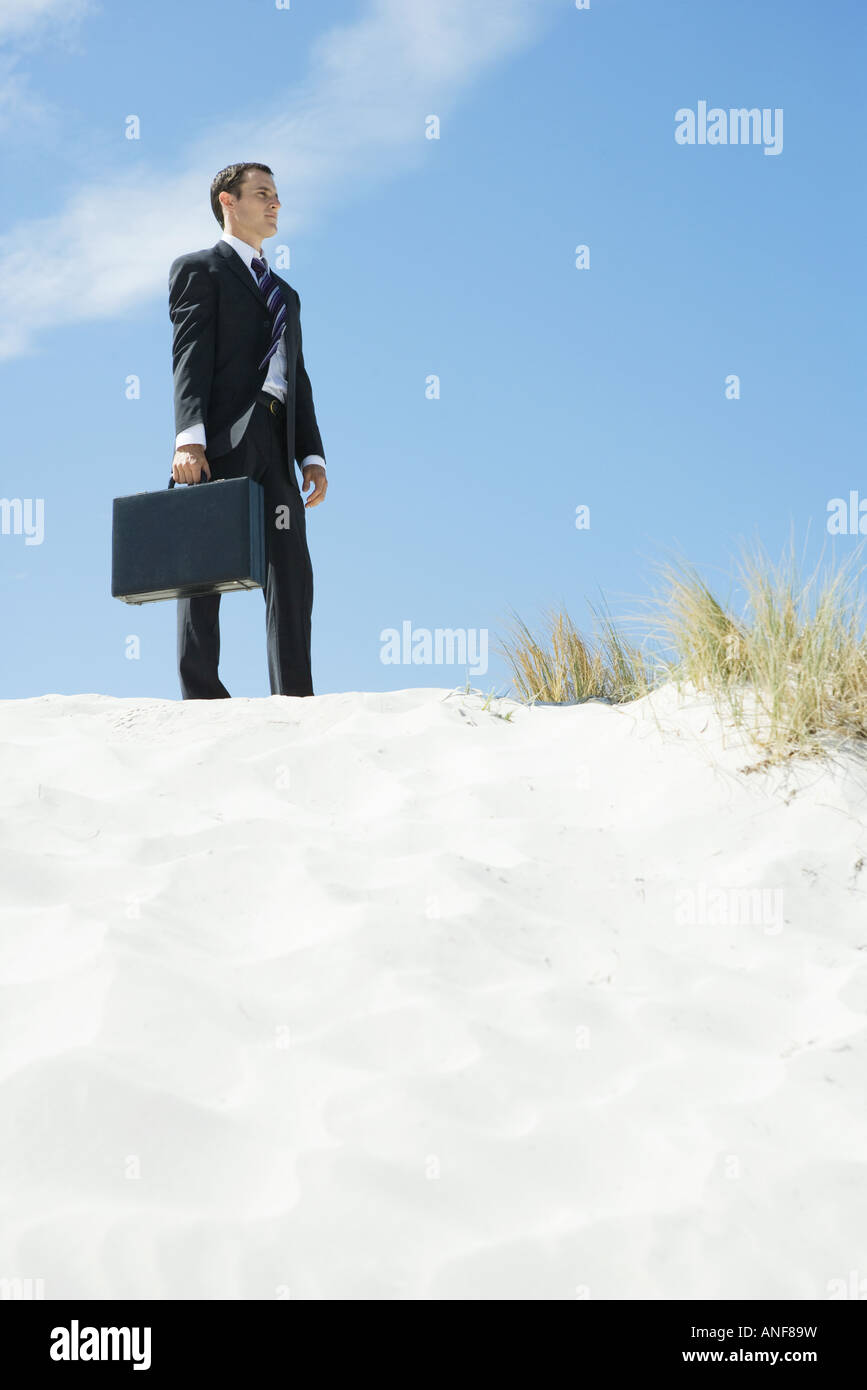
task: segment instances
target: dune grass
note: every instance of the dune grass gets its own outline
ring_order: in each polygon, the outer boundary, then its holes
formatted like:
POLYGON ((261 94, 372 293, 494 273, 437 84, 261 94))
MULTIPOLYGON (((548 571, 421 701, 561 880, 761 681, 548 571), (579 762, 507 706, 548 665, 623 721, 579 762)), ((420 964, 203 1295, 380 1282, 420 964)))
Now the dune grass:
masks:
POLYGON ((649 692, 654 682, 650 664, 642 649, 627 639, 618 625, 607 612, 601 618, 595 614, 598 632, 586 638, 565 612, 553 612, 548 615, 546 629, 537 635, 516 615, 513 621, 511 637, 498 645, 510 667, 515 688, 520 698, 530 702, 574 703, 593 698, 619 702, 631 700, 649 692))
POLYGON ((571 703, 593 697, 626 703, 669 681, 686 682, 711 695, 719 710, 745 730, 771 758, 826 752, 832 739, 867 740, 867 675, 862 546, 838 564, 818 566, 805 577, 791 545, 776 564, 759 548, 743 555, 736 570, 736 589, 744 596, 738 612, 714 593, 696 567, 680 560, 661 567, 662 591, 644 604, 650 615, 640 620, 645 632, 639 645, 624 636, 623 626, 638 621, 634 618, 615 620, 606 612, 592 637, 584 637, 564 611, 549 615, 546 630, 536 635, 518 618, 501 649, 510 667, 517 696, 529 702, 571 703))

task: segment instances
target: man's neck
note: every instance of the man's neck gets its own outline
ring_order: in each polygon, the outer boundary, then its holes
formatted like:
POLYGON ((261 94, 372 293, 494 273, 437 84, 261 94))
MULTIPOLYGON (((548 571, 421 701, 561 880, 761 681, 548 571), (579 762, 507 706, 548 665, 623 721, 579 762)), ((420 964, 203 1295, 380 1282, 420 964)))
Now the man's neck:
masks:
POLYGON ((243 241, 250 246, 256 252, 257 256, 261 257, 261 240, 257 240, 249 235, 246 235, 239 231, 229 228, 224 229, 229 235, 233 236, 237 239, 243 241))

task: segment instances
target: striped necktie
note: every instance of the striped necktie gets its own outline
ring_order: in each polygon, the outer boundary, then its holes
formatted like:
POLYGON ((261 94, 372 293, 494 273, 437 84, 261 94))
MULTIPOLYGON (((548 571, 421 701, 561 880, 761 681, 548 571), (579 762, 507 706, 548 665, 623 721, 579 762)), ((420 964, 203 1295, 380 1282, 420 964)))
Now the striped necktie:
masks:
POLYGON ((286 322, 286 306, 280 287, 268 268, 265 259, 254 257, 251 264, 260 288, 266 299, 272 322, 272 332, 269 350, 264 359, 259 365, 259 371, 266 366, 277 349, 286 322))

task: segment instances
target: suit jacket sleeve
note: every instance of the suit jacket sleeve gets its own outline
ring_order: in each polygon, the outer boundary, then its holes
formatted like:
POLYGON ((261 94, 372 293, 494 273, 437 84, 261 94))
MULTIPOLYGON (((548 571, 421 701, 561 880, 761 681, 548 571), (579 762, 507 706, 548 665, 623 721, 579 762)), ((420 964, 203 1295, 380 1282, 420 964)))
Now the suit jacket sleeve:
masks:
POLYGON ((311 383, 304 364, 300 320, 300 296, 294 291, 298 302, 299 320, 298 350, 296 364, 295 419, 295 456, 298 463, 310 455, 319 455, 325 462, 325 455, 315 413, 311 383))
POLYGON ((216 292, 214 282, 206 267, 182 256, 172 263, 169 274, 169 309, 173 327, 173 363, 175 430, 176 434, 207 420, 214 369, 216 328, 216 292))

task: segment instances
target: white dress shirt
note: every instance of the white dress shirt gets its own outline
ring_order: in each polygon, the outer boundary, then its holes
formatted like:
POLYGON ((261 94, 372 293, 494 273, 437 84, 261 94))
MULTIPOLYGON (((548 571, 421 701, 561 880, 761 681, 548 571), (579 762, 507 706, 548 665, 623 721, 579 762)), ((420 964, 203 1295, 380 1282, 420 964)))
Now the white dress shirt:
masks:
MULTIPOLYGON (((269 362, 263 389, 278 398, 281 402, 285 402, 287 387, 287 367, 284 329, 276 349, 269 362)), ((245 263, 254 281, 258 284, 258 278, 252 267, 252 261, 256 254, 255 249, 248 243, 224 231, 221 239, 229 243, 245 263)), ((193 425, 178 434, 176 438, 176 449, 188 444, 199 444, 206 447, 206 435, 204 421, 193 425)), ((324 467, 324 460, 321 456, 309 455, 304 458, 301 464, 302 468, 310 464, 317 464, 324 467)))

